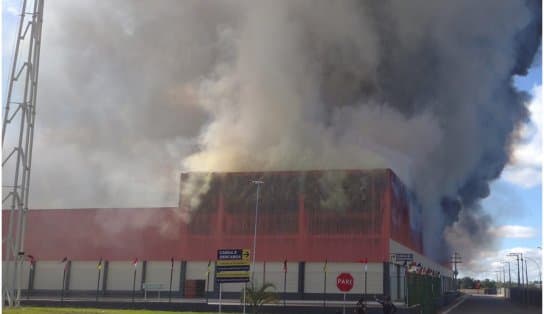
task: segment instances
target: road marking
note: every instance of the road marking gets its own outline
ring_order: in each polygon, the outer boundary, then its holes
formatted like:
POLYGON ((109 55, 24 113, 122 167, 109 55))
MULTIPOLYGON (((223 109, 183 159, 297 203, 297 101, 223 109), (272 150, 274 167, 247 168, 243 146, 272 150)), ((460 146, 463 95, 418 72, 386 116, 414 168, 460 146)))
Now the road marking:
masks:
POLYGON ((440 313, 443 314, 447 314, 449 313, 458 306, 465 301, 468 297, 468 295, 466 295, 460 299, 458 302, 453 305, 448 309, 440 313))

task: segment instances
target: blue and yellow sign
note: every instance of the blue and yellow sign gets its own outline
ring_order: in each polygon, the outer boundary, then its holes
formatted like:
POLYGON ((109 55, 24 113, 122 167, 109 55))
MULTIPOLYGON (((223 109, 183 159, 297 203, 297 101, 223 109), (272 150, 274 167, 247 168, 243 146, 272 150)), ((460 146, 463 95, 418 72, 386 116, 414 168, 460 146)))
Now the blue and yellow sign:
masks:
POLYGON ((216 282, 221 283, 228 282, 232 283, 239 282, 249 282, 250 258, 250 249, 221 249, 217 251, 216 272, 216 282))

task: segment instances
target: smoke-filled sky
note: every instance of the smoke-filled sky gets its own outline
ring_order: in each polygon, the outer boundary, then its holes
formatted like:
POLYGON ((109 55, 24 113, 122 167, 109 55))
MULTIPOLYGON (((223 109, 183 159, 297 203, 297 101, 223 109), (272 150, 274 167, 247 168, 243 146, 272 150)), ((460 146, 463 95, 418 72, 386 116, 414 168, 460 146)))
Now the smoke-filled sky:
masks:
MULTIPOLYGON (((439 258, 448 254, 444 242, 452 248, 464 247, 467 257, 492 244, 497 228, 493 222, 494 211, 483 210, 481 200, 490 194, 489 183, 499 177, 508 161, 514 161, 513 145, 526 139, 523 123, 530 121, 530 94, 513 85, 514 76, 525 76, 540 45, 541 13, 539 1, 273 1, 76 1, 50 0, 45 7, 37 119, 30 202, 31 208, 165 206, 177 204, 179 171, 283 170, 391 167, 413 191, 423 210, 426 251, 439 258)), ((4 22, 11 20, 19 5, 19 1, 5 1, 4 22)), ((3 37, 5 47, 12 43, 14 27, 5 27, 3 37)), ((12 51, 4 47, 4 57, 12 51)))

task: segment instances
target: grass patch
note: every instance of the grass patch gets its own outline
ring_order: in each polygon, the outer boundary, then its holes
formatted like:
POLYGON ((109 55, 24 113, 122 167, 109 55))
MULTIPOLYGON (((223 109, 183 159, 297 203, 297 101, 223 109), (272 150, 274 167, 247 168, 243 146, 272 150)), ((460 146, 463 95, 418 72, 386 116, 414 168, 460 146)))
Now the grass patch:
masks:
POLYGON ((195 312, 180 312, 166 311, 144 310, 111 309, 82 308, 50 307, 21 307, 10 309, 4 308, 1 312, 8 314, 155 314, 153 313, 162 314, 182 313, 185 314, 209 314, 211 313, 195 312))

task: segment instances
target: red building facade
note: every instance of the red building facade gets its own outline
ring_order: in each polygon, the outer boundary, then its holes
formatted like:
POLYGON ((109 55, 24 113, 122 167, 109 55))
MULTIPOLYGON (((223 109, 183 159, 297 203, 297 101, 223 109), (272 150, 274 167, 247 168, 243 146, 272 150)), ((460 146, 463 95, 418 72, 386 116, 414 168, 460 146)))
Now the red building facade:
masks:
MULTIPOLYGON (((252 248, 256 195, 256 187, 250 180, 264 180, 260 190, 256 260, 261 261, 307 261, 355 262, 366 258, 370 262, 381 262, 389 260, 389 239, 393 240, 417 252, 422 253, 421 232, 413 229, 417 224, 412 217, 405 187, 390 169, 373 170, 345 170, 290 172, 230 173, 187 173, 181 175, 180 203, 177 207, 157 208, 85 209, 30 210, 28 214, 25 251, 40 260, 59 260, 66 256, 73 260, 130 260, 136 257, 142 260, 170 260, 171 256, 178 260, 197 261, 214 260, 218 248, 252 248)), ((3 231, 7 231, 9 212, 3 211, 3 231)))

